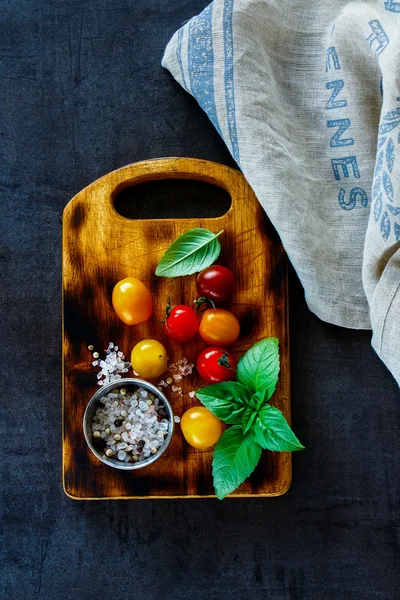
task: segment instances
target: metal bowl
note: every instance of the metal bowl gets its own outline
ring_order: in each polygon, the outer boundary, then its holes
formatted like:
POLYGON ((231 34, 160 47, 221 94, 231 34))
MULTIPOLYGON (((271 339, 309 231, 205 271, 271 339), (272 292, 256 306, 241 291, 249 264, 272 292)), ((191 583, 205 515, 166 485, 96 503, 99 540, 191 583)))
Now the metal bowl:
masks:
POLYGON ((111 467, 122 470, 134 470, 143 468, 155 462, 166 450, 172 438, 174 427, 174 418, 172 409, 166 397, 159 389, 149 382, 139 379, 129 378, 125 378, 118 381, 102 386, 91 398, 86 408, 83 419, 83 428, 85 439, 92 453, 101 461, 105 464, 111 467), (156 453, 139 462, 130 463, 126 463, 113 458, 105 456, 97 450, 93 443, 91 426, 94 414, 97 407, 96 402, 105 395, 116 389, 124 389, 134 388, 143 388, 158 398, 163 405, 169 424, 168 432, 164 439, 163 443, 156 453))

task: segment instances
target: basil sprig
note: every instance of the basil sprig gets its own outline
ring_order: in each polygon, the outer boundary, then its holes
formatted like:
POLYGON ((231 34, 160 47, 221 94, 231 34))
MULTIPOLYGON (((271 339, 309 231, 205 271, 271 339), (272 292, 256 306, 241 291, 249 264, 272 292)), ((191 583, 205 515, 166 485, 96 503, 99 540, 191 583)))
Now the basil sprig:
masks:
POLYGON ((197 398, 219 419, 232 426, 225 431, 215 447, 213 461, 213 480, 217 497, 221 499, 236 489, 254 470, 258 463, 263 448, 273 451, 296 451, 304 448, 291 429, 281 411, 268 403, 275 390, 278 379, 280 366, 279 359, 279 341, 275 338, 266 338, 256 344, 242 357, 237 366, 237 381, 220 383, 203 388, 196 393, 197 398))
POLYGON ((175 277, 189 275, 202 271, 213 263, 219 256, 221 249, 220 243, 218 237, 224 232, 222 231, 216 234, 204 228, 196 228, 186 232, 177 238, 167 250, 161 259, 156 269, 155 274, 162 277, 175 277))

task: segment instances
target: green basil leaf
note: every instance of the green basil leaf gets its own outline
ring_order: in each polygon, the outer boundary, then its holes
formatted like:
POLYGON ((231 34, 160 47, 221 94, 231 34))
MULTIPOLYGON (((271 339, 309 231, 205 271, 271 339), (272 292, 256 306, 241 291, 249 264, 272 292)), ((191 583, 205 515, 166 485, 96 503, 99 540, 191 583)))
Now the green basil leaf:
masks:
POLYGON ((252 392, 237 382, 223 382, 206 387, 201 389, 196 392, 197 397, 203 405, 207 407, 216 417, 228 424, 241 424, 244 412, 251 404, 252 392))
POLYGON ((251 428, 257 416, 257 411, 252 408, 247 408, 243 414, 242 420, 241 425, 242 423, 242 428, 243 434, 246 434, 251 428))
POLYGON ((215 234, 208 230, 203 228, 198 228, 187 231, 177 238, 167 250, 161 259, 156 270, 156 275, 164 277, 175 277, 194 274, 201 271, 211 265, 219 256, 221 249, 218 237, 222 232, 215 234))
POLYGON ((261 408, 254 424, 253 429, 256 442, 263 448, 275 451, 294 451, 304 449, 304 447, 299 441, 291 429, 285 418, 280 410, 270 405, 266 405, 261 408))
POLYGON ((279 359, 279 343, 277 339, 272 337, 262 340, 249 349, 246 353, 240 360, 237 366, 237 380, 254 392, 261 391, 265 391, 266 401, 270 398, 275 390, 278 379, 280 366, 279 359))
POLYGON ((256 392, 253 396, 251 401, 254 406, 255 411, 258 412, 263 404, 268 400, 267 395, 267 388, 262 391, 256 392))
POLYGON ((259 460, 261 453, 261 447, 254 441, 254 437, 251 432, 244 436, 241 427, 237 425, 227 429, 219 440, 214 450, 213 465, 213 478, 215 491, 218 498, 222 499, 228 494, 235 490, 254 470, 259 460))

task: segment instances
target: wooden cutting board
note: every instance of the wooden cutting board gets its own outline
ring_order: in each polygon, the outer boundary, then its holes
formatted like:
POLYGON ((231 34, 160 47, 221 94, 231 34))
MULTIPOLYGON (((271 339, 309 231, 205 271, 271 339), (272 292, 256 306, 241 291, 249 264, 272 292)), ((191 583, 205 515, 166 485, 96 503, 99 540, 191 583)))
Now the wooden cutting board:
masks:
MULTIPOLYGON (((66 494, 75 499, 108 499, 214 497, 211 472, 212 450, 196 450, 185 443, 178 424, 170 447, 159 460, 147 468, 130 472, 113 469, 100 462, 86 446, 82 429, 82 418, 87 403, 97 388, 96 368, 91 365, 93 359, 87 345, 93 345, 101 354, 111 340, 118 345, 129 361, 131 348, 142 338, 157 338, 166 345, 171 363, 186 356, 194 364, 198 352, 207 345, 198 337, 183 346, 164 338, 161 323, 167 297, 175 304, 184 303, 191 304, 196 297, 195 276, 173 279, 159 278, 154 274, 157 263, 169 245, 181 234, 191 228, 203 227, 215 232, 225 230, 220 239, 223 252, 217 262, 232 268, 239 286, 230 308, 241 322, 242 334, 232 349, 238 358, 257 341, 268 336, 276 336, 280 342, 281 372, 277 390, 272 400, 290 422, 290 392, 288 340, 287 265, 283 249, 254 194, 241 173, 219 164, 197 159, 167 158, 136 163, 107 174, 76 195, 65 208, 63 216, 63 483, 66 494), (124 188, 155 180, 161 193, 170 194, 169 187, 177 180, 190 180, 212 184, 227 191, 231 197, 231 208, 219 218, 155 219, 131 219, 116 212, 116 198, 124 188), (147 323, 130 327, 120 322, 111 305, 111 294, 114 284, 127 276, 137 277, 151 289, 154 302, 154 315, 147 323)), ((232 496, 276 496, 288 491, 291 479, 291 454, 265 451, 254 473, 232 496)), ((195 373, 182 381, 183 397, 166 389, 175 414, 179 416, 198 401, 189 396, 189 391, 198 389, 203 383, 195 373)))

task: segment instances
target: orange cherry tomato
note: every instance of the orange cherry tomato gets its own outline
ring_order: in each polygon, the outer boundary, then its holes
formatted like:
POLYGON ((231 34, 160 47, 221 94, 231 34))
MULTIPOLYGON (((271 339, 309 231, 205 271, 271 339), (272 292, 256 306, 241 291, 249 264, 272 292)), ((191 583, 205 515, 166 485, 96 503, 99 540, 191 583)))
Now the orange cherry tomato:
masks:
POLYGON ((112 298, 112 303, 116 313, 121 320, 128 325, 135 325, 147 321, 150 317, 152 313, 152 299, 148 288, 139 280, 132 277, 128 277, 118 282, 113 289, 112 298))
POLYGON ((189 408, 183 415, 181 419, 181 429, 184 436, 189 445, 199 449, 206 449, 216 444, 224 429, 224 424, 206 408, 202 406, 189 408))
POLYGON ((217 345, 229 345, 236 341, 240 333, 240 325, 236 317, 230 312, 221 308, 212 308, 204 311, 200 324, 199 333, 203 340, 210 344, 217 345))

